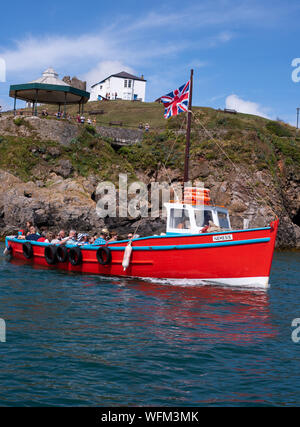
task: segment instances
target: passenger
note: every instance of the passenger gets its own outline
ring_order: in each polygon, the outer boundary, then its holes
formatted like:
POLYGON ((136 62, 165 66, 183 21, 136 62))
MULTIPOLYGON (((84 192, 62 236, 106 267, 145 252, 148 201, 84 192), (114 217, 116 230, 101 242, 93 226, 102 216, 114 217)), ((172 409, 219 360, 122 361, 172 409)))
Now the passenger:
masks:
POLYGON ((54 237, 54 234, 52 232, 48 232, 46 235, 46 238, 45 243, 51 243, 54 237))
POLYGON ((101 235, 102 234, 103 234, 105 239, 105 240, 109 240, 110 239, 109 232, 107 228, 103 228, 102 231, 101 235))
POLYGON ((67 237, 61 241, 61 244, 74 245, 78 243, 77 237, 77 233, 76 230, 71 230, 68 237, 67 237))
POLYGON ((59 239, 59 235, 58 235, 53 239, 52 239, 50 243, 53 244, 60 244, 61 242, 60 237, 59 239))
POLYGON ((129 240, 136 239, 140 237, 140 235, 136 234, 129 233, 127 237, 129 240))
POLYGON ((113 232, 115 231, 111 232, 111 238, 107 241, 109 242, 113 242, 118 240, 118 236, 117 232, 113 232))
POLYGON ((211 233, 214 232, 220 232, 221 230, 221 228, 215 224, 214 225, 213 221, 209 220, 209 226, 207 230, 207 232, 211 233))
POLYGON ((38 242, 51 243, 54 237, 53 233, 51 232, 46 233, 44 232, 38 240, 38 242))
POLYGON ((101 233, 99 238, 98 238, 94 241, 94 245, 106 245, 107 241, 106 242, 105 235, 102 233, 101 233))
POLYGON ((81 245, 84 245, 89 244, 89 235, 87 234, 80 234, 79 233, 78 238, 77 242, 81 245))
POLYGON ((40 242, 44 243, 46 240, 46 236, 44 234, 43 232, 37 241, 40 242))
POLYGON ((58 236, 57 236, 60 241, 64 240, 66 238, 66 234, 64 230, 60 230, 58 234, 58 236))
POLYGON ((33 226, 31 226, 29 230, 29 234, 26 235, 26 240, 34 241, 38 241, 38 240, 41 236, 36 232, 36 228, 33 226))
POLYGON ((203 227, 201 231, 201 233, 207 233, 208 231, 209 225, 207 225, 203 227))
POLYGON ((30 234, 30 227, 33 227, 33 222, 29 221, 26 222, 26 228, 25 226, 26 231, 25 233, 26 235, 30 234))

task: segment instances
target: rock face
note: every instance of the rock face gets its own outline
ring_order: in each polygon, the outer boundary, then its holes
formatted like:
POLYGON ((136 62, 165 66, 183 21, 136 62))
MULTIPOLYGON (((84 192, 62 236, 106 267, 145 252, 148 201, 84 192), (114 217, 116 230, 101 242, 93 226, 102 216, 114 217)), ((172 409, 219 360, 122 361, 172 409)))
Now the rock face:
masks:
MULTIPOLYGON (((92 176, 85 178, 80 177, 66 179, 53 173, 49 177, 47 182, 29 182, 25 183, 11 174, 0 170, 0 236, 14 233, 28 221, 33 221, 38 228, 50 230, 55 232, 62 228, 67 230, 74 228, 79 231, 94 232, 98 231, 105 226, 125 237, 127 233, 136 231, 143 236, 165 232, 166 228, 165 218, 145 218, 141 219, 125 218, 99 218, 96 211, 95 190, 98 183, 96 178, 92 176)), ((274 218, 275 214, 279 215, 280 223, 277 241, 277 248, 300 248, 300 227, 293 220, 299 200, 294 200, 295 206, 290 202, 287 209, 282 205, 281 195, 275 195, 276 191, 270 187, 270 193, 273 202, 271 208, 268 203, 263 201, 257 190, 255 199, 255 191, 250 184, 242 184, 240 175, 231 173, 227 180, 216 182, 212 176, 208 178, 205 185, 211 188, 211 195, 216 205, 226 205, 230 213, 233 228, 243 228, 243 219, 249 219, 249 228, 263 227, 269 224, 274 218)), ((268 174, 258 173, 255 178, 268 185, 268 174)), ((293 188, 294 183, 289 181, 287 188, 293 188)), ((61 165, 63 170, 67 170, 68 165, 61 165)), ((291 199, 295 197, 296 193, 292 192, 291 199)), ((287 197, 286 192, 283 197, 287 197)))
POLYGON ((0 135, 8 135, 24 137, 30 137, 34 136, 43 141, 54 141, 67 146, 74 138, 78 137, 80 129, 78 125, 64 121, 60 121, 55 119, 43 119, 33 116, 31 117, 17 117, 22 120, 20 124, 16 126, 14 119, 11 117, 6 117, 0 118, 0 135))
POLYGON ((80 230, 95 231, 104 226, 103 220, 98 218, 95 208, 95 204, 89 196, 89 192, 93 189, 89 187, 89 183, 84 180, 74 181, 70 179, 64 180, 52 174, 53 183, 47 187, 39 187, 36 183, 30 182, 25 183, 20 180, 9 173, 0 170, 0 232, 2 235, 14 233, 19 228, 25 225, 26 221, 33 221, 35 225, 39 228, 45 227, 49 230, 57 231, 61 228, 69 229, 74 228, 80 230))
POLYGON ((80 90, 85 91, 86 91, 86 87, 87 85, 86 81, 82 81, 80 80, 76 77, 71 78, 70 76, 65 76, 62 80, 69 85, 80 90))
MULTIPOLYGON (((20 124, 16 125, 13 117, 6 117, 0 117, 0 135, 18 135, 22 137, 29 137, 34 136, 42 141, 54 141, 64 145, 70 144, 73 140, 79 136, 82 126, 72 122, 65 121, 60 121, 56 119, 43 119, 35 116, 27 117, 18 116, 18 120, 22 119, 20 124)), ((113 144, 119 146, 135 144, 141 142, 143 138, 144 131, 139 129, 131 129, 119 127, 109 127, 97 126, 96 129, 99 135, 105 138, 109 138, 113 144)))
POLYGON ((135 129, 130 129, 118 127, 111 127, 97 126, 96 129, 98 134, 103 137, 110 138, 114 144, 119 146, 128 145, 134 144, 142 141, 144 132, 143 130, 135 129))
MULTIPOLYGON (((9 135, 32 138, 27 153, 39 156, 39 160, 30 169, 29 177, 35 181, 25 183, 14 175, 15 168, 10 169, 13 173, 0 169, 0 236, 13 233, 25 225, 26 221, 33 221, 37 227, 55 231, 60 228, 91 232, 99 231, 104 225, 123 236, 138 229, 139 235, 158 234, 165 231, 166 222, 164 218, 99 218, 96 211, 96 188, 99 183, 96 172, 88 172, 86 177, 80 176, 72 159, 78 155, 77 150, 67 158, 63 155, 63 151, 69 151, 73 144, 69 145, 73 138, 77 138, 83 127, 63 121, 40 119, 35 117, 21 118, 16 124, 12 118, 2 117, 0 121, 0 136, 9 135), (54 141, 58 143, 42 147, 34 143, 38 139, 45 141, 54 141)), ((245 218, 249 221, 249 228, 264 227, 278 215, 280 222, 277 243, 278 248, 300 248, 300 179, 299 168, 284 162, 284 157, 279 162, 275 173, 266 168, 258 170, 255 164, 240 163, 236 169, 229 164, 225 165, 216 157, 209 161, 202 156, 193 156, 190 163, 190 180, 203 181, 205 186, 210 188, 213 204, 228 207, 233 228, 243 228, 245 218)), ((147 185, 153 181, 166 182, 180 181, 182 173, 179 167, 174 166, 167 169, 162 167, 144 167, 142 159, 137 156, 138 161, 134 164, 136 177, 147 185)), ((128 145, 142 141, 143 131, 110 127, 108 128, 99 127, 96 131, 107 138, 112 138, 113 144, 128 145)), ((118 160, 118 173, 123 171, 124 157, 117 157, 116 151, 112 150, 105 157, 102 144, 99 152, 93 152, 94 141, 89 141, 90 146, 86 143, 80 156, 87 154, 86 163, 93 162, 93 156, 104 157, 103 166, 107 171, 108 180, 112 175, 113 159, 118 160)))

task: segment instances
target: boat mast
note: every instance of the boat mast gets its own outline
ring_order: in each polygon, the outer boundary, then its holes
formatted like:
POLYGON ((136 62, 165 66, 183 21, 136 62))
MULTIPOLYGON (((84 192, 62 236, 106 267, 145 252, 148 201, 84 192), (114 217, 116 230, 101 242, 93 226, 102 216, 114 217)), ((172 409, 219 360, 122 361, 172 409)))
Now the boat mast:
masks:
POLYGON ((185 159, 184 178, 184 182, 188 182, 189 180, 189 168, 190 148, 190 140, 191 128, 192 108, 192 103, 193 83, 193 76, 194 72, 192 68, 191 72, 190 81, 190 88, 189 99, 188 112, 187 125, 186 140, 185 159))

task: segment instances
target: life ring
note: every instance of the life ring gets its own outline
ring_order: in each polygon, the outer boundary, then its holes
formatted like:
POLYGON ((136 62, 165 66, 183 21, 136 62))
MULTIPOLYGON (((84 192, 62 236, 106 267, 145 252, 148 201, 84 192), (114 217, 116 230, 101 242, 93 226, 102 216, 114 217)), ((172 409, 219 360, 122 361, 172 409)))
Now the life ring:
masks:
POLYGON ((112 257, 110 249, 107 247, 100 247, 97 251, 96 255, 97 257, 98 262, 102 265, 107 265, 111 263, 112 257))
POLYGON ((81 264, 82 262, 82 253, 79 247, 74 247, 69 250, 69 259, 70 263, 74 266, 77 266, 81 264))
POLYGON ((56 254, 57 258, 60 263, 64 263, 67 262, 68 258, 68 250, 64 245, 63 247, 62 245, 57 248, 57 252, 56 254))
POLYGON ((27 243, 23 243, 22 250, 23 248, 23 254, 26 259, 31 259, 33 256, 33 250, 32 246, 30 242, 25 242, 27 243))
POLYGON ((50 246, 46 246, 44 252, 44 254, 46 261, 49 265, 53 265, 56 264, 57 260, 57 250, 56 246, 52 245, 50 246))

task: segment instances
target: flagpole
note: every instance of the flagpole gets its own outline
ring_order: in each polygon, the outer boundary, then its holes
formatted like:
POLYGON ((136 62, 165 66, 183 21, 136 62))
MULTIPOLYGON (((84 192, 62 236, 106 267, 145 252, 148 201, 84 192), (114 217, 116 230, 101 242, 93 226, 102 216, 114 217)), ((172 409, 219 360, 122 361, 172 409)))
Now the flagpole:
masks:
POLYGON ((193 84, 193 77, 194 71, 192 68, 191 72, 190 81, 190 92, 189 97, 188 114, 187 123, 186 142, 185 159, 184 178, 184 182, 188 182, 189 180, 189 169, 190 149, 190 141, 191 129, 192 109, 192 104, 193 84))

